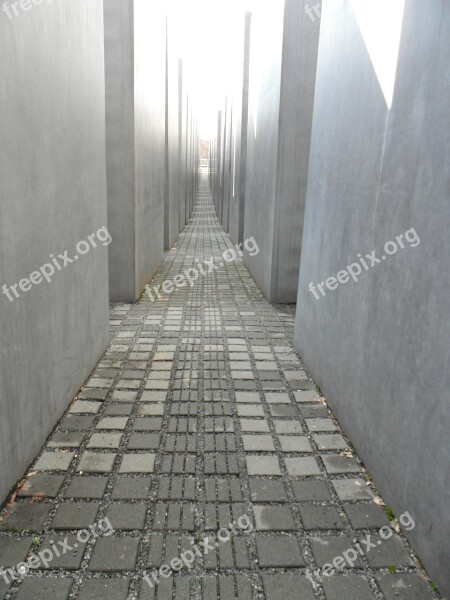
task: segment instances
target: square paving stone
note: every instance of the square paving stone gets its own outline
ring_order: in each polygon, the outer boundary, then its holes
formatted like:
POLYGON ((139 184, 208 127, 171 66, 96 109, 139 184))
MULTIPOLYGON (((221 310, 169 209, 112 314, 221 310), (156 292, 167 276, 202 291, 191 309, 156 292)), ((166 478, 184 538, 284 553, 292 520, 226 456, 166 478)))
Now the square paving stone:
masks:
POLYGON ((288 473, 291 477, 304 476, 311 476, 320 475, 321 473, 320 469, 316 460, 314 457, 298 457, 294 458, 284 458, 285 462, 288 473))
POLYGON ((406 549, 402 540, 399 536, 395 535, 389 539, 385 540, 378 536, 372 536, 370 541, 377 546, 366 550, 367 558, 370 566, 374 568, 386 568, 392 566, 400 567, 403 566, 413 566, 414 562, 406 549))
POLYGON ((129 581, 128 579, 106 579, 102 580, 94 579, 92 580, 84 580, 81 585, 77 596, 78 600, 126 600, 128 595, 129 581))
POLYGON ((159 434, 132 433, 128 445, 128 450, 148 450, 146 449, 156 450, 159 448, 160 440, 160 434, 159 434))
POLYGON ((280 392, 281 393, 274 392, 272 393, 268 392, 270 393, 265 393, 265 398, 267 403, 270 404, 286 404, 290 403, 290 399, 288 394, 280 392))
POLYGON ((126 427, 128 422, 128 418, 124 417, 104 417, 100 419, 96 429, 113 430, 124 430, 126 427))
POLYGON ((325 406, 320 403, 315 404, 317 405, 304 405, 300 406, 300 410, 301 414, 305 419, 324 418, 329 418, 329 414, 325 406))
POLYGON ((305 562, 296 539, 290 536, 273 535, 264 537, 259 534, 256 538, 257 553, 260 567, 277 568, 288 568, 305 566, 305 562))
POLYGON ((270 431, 269 426, 267 421, 262 419, 261 420, 253 419, 240 419, 240 427, 243 432, 252 432, 269 433, 270 431))
POLYGON ((65 534, 53 533, 46 536, 42 545, 38 552, 46 551, 51 558, 48 563, 48 565, 41 563, 38 568, 48 570, 59 569, 76 570, 80 568, 86 544, 78 542, 76 535, 72 534, 65 534), (53 549, 54 544, 61 554, 57 556, 53 549), (69 544, 70 549, 66 548, 69 544))
POLYGON ((38 460, 34 467, 34 470, 55 471, 66 471, 68 470, 75 455, 75 452, 68 452, 56 451, 54 452, 44 452, 38 460))
POLYGON ((78 471, 94 473, 100 473, 111 472, 117 455, 114 453, 106 453, 84 452, 78 467, 78 471))
POLYGON ((137 399, 138 393, 139 392, 135 391, 115 390, 112 395, 111 397, 112 401, 117 402, 122 402, 126 403, 135 402, 137 399))
POLYGON ((151 482, 150 478, 144 477, 121 477, 119 476, 113 489, 111 496, 113 500, 133 500, 148 499, 151 487, 151 482))
POLYGON ((89 565, 89 570, 94 571, 128 571, 134 569, 139 547, 139 538, 131 537, 109 537, 97 539, 89 565))
POLYGON ((121 465, 119 471, 121 473, 153 473, 154 469, 156 454, 144 453, 146 454, 126 454, 123 456, 121 465))
POLYGON ((387 574, 377 578, 377 581, 383 593, 386 600, 432 600, 435 596, 427 584, 422 578, 415 574, 387 574))
POLYGON ((93 414, 93 415, 97 414, 102 406, 102 402, 97 402, 82 400, 78 400, 73 403, 69 409, 68 413, 83 414, 93 414))
POLYGON ((338 450, 348 450, 348 446, 344 438, 339 434, 314 434, 313 438, 318 447, 319 451, 338 450))
POLYGON ((88 430, 92 429, 94 422, 94 417, 85 416, 81 416, 67 415, 61 423, 61 430, 78 431, 88 430))
POLYGON ((140 417, 135 420, 133 426, 133 431, 157 431, 157 432, 161 431, 162 425, 162 419, 154 417, 140 417))
POLYGON ((86 498, 99 499, 103 498, 108 480, 106 477, 75 476, 67 489, 64 493, 64 497, 69 498, 86 498))
POLYGON ((237 412, 239 417, 264 417, 265 415, 263 407, 261 405, 241 404, 237 404, 237 412))
POLYGON ((47 445, 50 448, 78 448, 81 444, 83 440, 85 433, 67 432, 57 432, 51 438, 47 445))
POLYGON ((145 523, 146 513, 146 505, 141 503, 139 504, 120 504, 116 503, 111 505, 108 509, 106 516, 111 522, 113 529, 118 530, 136 530, 143 529, 145 523))
POLYGON ((244 451, 270 451, 275 452, 275 447, 272 439, 270 435, 244 435, 242 436, 244 451))
MULTIPOLYGON (((336 557, 345 557, 345 553, 349 550, 353 550, 357 551, 354 547, 351 538, 346 536, 334 537, 329 536, 325 537, 313 537, 308 540, 317 563, 319 567, 323 567, 326 564, 332 564, 336 557)), ((343 568, 363 567, 361 561, 358 556, 355 561, 351 560, 352 565, 347 561, 343 564, 343 568)), ((350 559, 352 559, 353 555, 350 555, 350 559)))
POLYGON ((274 424, 275 430, 277 434, 290 434, 303 435, 303 430, 300 421, 292 421, 274 420, 274 424))
POLYGON ((70 590, 74 579, 60 578, 45 578, 31 577, 24 580, 15 599, 18 600, 47 600, 50 598, 53 600, 66 600, 69 596, 70 590))
POLYGON ((99 388, 98 389, 92 388, 86 388, 84 389, 83 389, 79 396, 81 398, 99 400, 105 400, 108 393, 108 390, 99 388))
POLYGON ((258 393, 250 392, 236 392, 235 395, 237 404, 238 403, 248 403, 259 404, 261 401, 260 397, 258 393))
POLYGON ((114 433, 94 433, 91 437, 87 446, 87 448, 112 449, 118 449, 122 438, 122 434, 114 433))
POLYGON ((282 574, 263 575, 263 580, 266 600, 314 600, 315 596, 311 584, 304 575, 288 575, 281 573, 282 574))
POLYGON ((31 497, 36 496, 44 498, 46 497, 51 498, 56 497, 64 481, 65 476, 61 475, 42 473, 37 473, 28 477, 23 485, 18 491, 18 497, 31 497))
POLYGON ((288 500, 284 486, 282 481, 270 480, 251 478, 249 484, 252 502, 285 502, 288 500))
POLYGON ((0 537, 0 567, 9 567, 14 566, 21 562, 23 562, 31 546, 32 538, 24 538, 0 537))
POLYGON ((256 456, 252 455, 246 457, 247 469, 249 475, 268 475, 266 476, 275 475, 281 475, 281 471, 278 456, 256 456))
POLYGON ((321 418, 315 419, 306 419, 306 423, 310 431, 317 432, 334 432, 338 430, 335 424, 331 419, 321 418))
POLYGON ((345 504, 344 509, 348 516, 353 528, 356 529, 379 529, 384 526, 389 524, 389 520, 386 514, 382 508, 374 503, 370 504, 362 503, 357 504, 345 504))
POLYGON ((366 500, 372 500, 374 496, 368 485, 368 482, 362 479, 347 479, 345 480, 332 481, 332 484, 338 496, 341 501, 366 500))
POLYGON ((163 404, 154 403, 152 404, 142 404, 139 406, 137 416, 141 417, 142 416, 160 416, 164 415, 165 405, 163 404))
POLYGON ((345 528, 336 508, 332 506, 314 506, 302 505, 300 508, 300 513, 305 530, 313 530, 317 529, 328 530, 337 530, 345 528))
POLYGON ((338 575, 331 577, 324 577, 322 583, 325 593, 326 600, 375 600, 374 594, 367 580, 362 577, 353 575, 338 575))
POLYGON ((306 436, 284 436, 280 435, 278 438, 283 452, 313 452, 310 442, 306 436))
POLYGON ((274 405, 270 405, 270 412, 273 417, 294 417, 298 418, 298 412, 295 406, 291 405, 276 404, 274 405))
POLYGON ((77 503, 65 502, 60 505, 54 518, 51 525, 52 529, 87 529, 90 525, 94 525, 100 504, 96 503, 77 503))
POLYGON ((319 396, 315 390, 304 390, 300 391, 295 391, 294 394, 295 400, 298 402, 310 402, 317 401, 319 400, 319 396))
POLYGON ((130 416, 133 410, 133 404, 128 404, 122 403, 124 404, 113 403, 115 404, 109 404, 106 409, 103 413, 104 416, 119 416, 126 415, 130 416))
POLYGON ((292 531, 296 530, 295 522, 291 510, 288 506, 263 506, 253 505, 253 512, 257 531, 292 531))
POLYGON ((31 503, 26 500, 21 502, 16 502, 5 513, 1 513, 0 522, 0 531, 36 531, 42 528, 44 522, 50 511, 50 504, 44 503, 31 503))
POLYGON ((293 481, 292 483, 295 499, 300 502, 317 502, 330 501, 332 500, 330 492, 328 490, 326 483, 321 481, 293 481))
POLYGON ((361 469, 357 461, 353 458, 349 458, 344 456, 336 455, 320 455, 323 461, 326 469, 328 473, 333 474, 360 473, 361 469))

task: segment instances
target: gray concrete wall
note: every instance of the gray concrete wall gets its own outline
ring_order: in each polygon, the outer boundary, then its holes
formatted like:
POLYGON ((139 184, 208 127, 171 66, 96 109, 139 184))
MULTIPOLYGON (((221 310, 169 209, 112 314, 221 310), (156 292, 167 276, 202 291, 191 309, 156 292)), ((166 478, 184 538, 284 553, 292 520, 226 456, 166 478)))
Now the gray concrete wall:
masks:
POLYGON ((247 175, 245 197, 245 217, 244 238, 255 237, 261 252, 254 257, 245 256, 246 264, 267 298, 272 302, 296 302, 300 253, 306 193, 310 138, 319 33, 319 26, 309 18, 305 11, 308 1, 287 0, 265 8, 257 8, 252 18, 248 133, 247 144, 247 175))
POLYGON ((161 263, 164 243, 165 72, 165 16, 144 0, 108 0, 105 4, 105 48, 108 202, 108 223, 113 239, 109 255, 110 281, 110 296, 112 301, 133 301, 137 299, 161 263))
POLYGON ((247 13, 243 21, 241 57, 240 69, 238 64, 236 68, 238 74, 235 95, 235 101, 233 136, 234 167, 233 174, 233 193, 230 211, 229 233, 234 245, 244 241, 245 197, 247 150, 248 106, 249 76, 250 48, 251 20, 251 13, 247 13))
MULTIPOLYGON (((449 340, 450 286, 448 276, 450 213, 448 195, 450 187, 449 163, 450 159, 448 98, 450 90, 450 5, 437 0, 428 3, 426 12, 420 0, 407 0, 392 108, 388 106, 360 29, 348 0, 327 0, 323 11, 306 213, 303 241, 296 329, 296 347, 363 460, 384 497, 397 515, 409 510, 417 526, 408 534, 430 575, 444 594, 450 594, 450 495, 448 481, 450 466, 449 340), (373 250, 382 262, 363 272, 358 282, 341 283, 333 292, 325 286, 325 297, 318 291, 318 301, 308 290, 310 283, 322 283, 373 250), (389 257, 383 246, 413 227, 421 242, 414 247, 403 239, 404 249, 389 257)), ((384 32, 379 32, 379 44, 385 44, 384 32)))
POLYGON ((180 66, 179 61, 174 51, 173 38, 173 29, 170 18, 167 22, 166 86, 166 150, 165 171, 166 175, 165 188, 165 236, 164 249, 169 250, 174 244, 180 231, 180 153, 180 111, 179 100, 180 66))
MULTIPOLYGON (((4 13, 0 19, 0 36, 2 48, 0 99, 2 114, 0 125, 0 283, 8 287, 26 278, 64 251, 73 259, 77 253, 76 245, 107 225, 106 206, 103 11, 101 0, 61 0, 57 3, 37 5, 10 21, 4 13)), ((20 297, 10 302, 5 294, 0 297, 0 327, 2 338, 0 349, 0 503, 39 451, 45 440, 98 361, 108 343, 108 300, 107 247, 97 240, 97 246, 60 271, 56 269, 52 281, 35 284, 26 292, 19 289, 20 297)))

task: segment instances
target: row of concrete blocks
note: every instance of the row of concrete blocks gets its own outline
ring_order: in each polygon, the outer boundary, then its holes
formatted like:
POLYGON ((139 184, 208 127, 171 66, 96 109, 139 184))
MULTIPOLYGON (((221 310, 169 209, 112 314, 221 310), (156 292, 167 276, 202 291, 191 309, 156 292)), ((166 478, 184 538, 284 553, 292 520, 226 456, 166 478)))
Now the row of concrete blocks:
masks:
POLYGON ((171 31, 165 16, 146 0, 92 0, 85 2, 64 1, 44 3, 9 20, 3 13, 0 19, 2 46, 0 100, 3 113, 0 122, 0 271, 2 289, 0 315, 2 337, 0 367, 0 503, 41 448, 43 442, 99 360, 109 342, 109 301, 134 302, 143 292, 163 258, 191 216, 198 168, 197 128, 183 79, 183 66, 172 50, 171 31))
POLYGON ((257 9, 245 25, 238 77, 243 97, 231 90, 219 117, 217 135, 212 142, 211 181, 217 212, 234 242, 254 235, 261 250, 257 257, 244 256, 245 263, 271 302, 297 302, 295 344, 305 364, 320 387, 383 494, 397 514, 408 509, 418 525, 409 535, 429 572, 444 593, 450 593, 450 507, 446 474, 450 473, 450 283, 448 261, 450 254, 449 88, 450 12, 448 3, 437 0, 428 3, 426 11, 419 0, 388 2, 349 0, 326 0, 322 3, 288 0, 271 9, 257 9))

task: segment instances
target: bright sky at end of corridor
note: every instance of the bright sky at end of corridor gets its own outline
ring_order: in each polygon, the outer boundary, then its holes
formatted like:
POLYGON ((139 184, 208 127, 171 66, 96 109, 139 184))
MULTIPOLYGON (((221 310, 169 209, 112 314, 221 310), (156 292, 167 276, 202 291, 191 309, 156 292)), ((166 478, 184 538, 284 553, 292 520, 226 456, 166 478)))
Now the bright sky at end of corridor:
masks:
POLYGON ((243 38, 243 20, 245 14, 265 2, 281 2, 279 0, 210 0, 166 0, 165 6, 169 17, 175 51, 184 62, 184 74, 188 92, 198 120, 201 137, 210 137, 215 132, 217 124, 217 111, 223 107, 225 96, 237 85, 235 67, 240 46, 237 40, 243 38))

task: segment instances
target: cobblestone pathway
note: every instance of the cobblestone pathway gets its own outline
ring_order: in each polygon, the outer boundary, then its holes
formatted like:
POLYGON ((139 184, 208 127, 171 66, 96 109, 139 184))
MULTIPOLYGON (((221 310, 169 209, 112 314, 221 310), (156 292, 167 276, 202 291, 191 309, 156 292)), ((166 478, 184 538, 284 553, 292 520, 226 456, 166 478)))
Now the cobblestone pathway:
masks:
MULTIPOLYGON (((33 569, 23 580, 12 580, 13 571, 4 571, 0 581, 0 598, 23 600, 78 598, 82 600, 181 600, 190 598, 206 600, 314 600, 428 600, 435 597, 415 566, 414 557, 404 538, 391 531, 390 540, 383 540, 377 532, 390 523, 382 507, 373 501, 377 491, 365 481, 361 465, 292 348, 293 308, 269 306, 241 261, 225 264, 171 295, 145 296, 135 305, 114 305, 112 312, 112 342, 94 373, 54 431, 0 523, 0 565, 11 567, 34 556, 33 569), (344 571, 329 578, 319 569, 334 561, 344 571)), ((209 272, 212 257, 218 267, 231 243, 215 217, 207 182, 203 177, 194 216, 165 260, 153 284, 160 284, 192 267, 209 272)))

